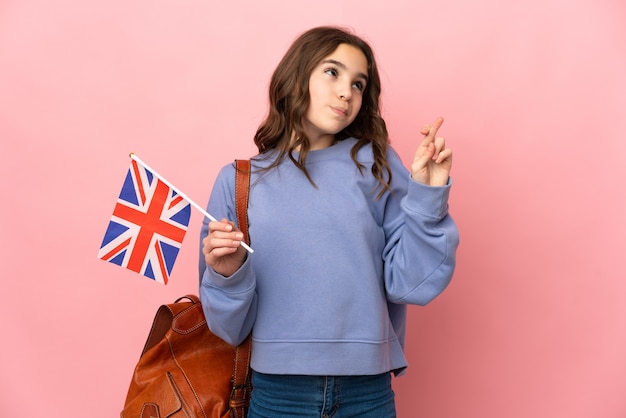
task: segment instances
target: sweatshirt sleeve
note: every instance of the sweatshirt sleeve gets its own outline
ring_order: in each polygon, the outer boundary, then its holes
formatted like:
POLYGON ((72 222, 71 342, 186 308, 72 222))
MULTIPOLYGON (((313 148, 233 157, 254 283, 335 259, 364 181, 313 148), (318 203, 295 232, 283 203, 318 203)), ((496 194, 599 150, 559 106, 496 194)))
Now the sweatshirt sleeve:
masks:
POLYGON ((431 301, 445 289, 453 276, 456 262, 456 252, 459 242, 458 228, 448 212, 448 200, 451 184, 450 180, 446 186, 428 186, 413 180, 395 152, 391 150, 389 159, 393 174, 392 189, 385 202, 385 212, 383 224, 386 238, 385 248, 383 252, 385 283, 389 301, 395 303, 425 305, 431 301))
MULTIPOLYGON (((209 219, 205 218, 202 224, 200 239, 199 268, 200 280, 200 296, 207 323, 212 332, 231 345, 238 345, 245 339, 250 332, 256 316, 256 282, 251 257, 247 257, 243 265, 232 275, 228 277, 224 277, 207 266, 202 251, 202 241, 208 234, 208 227, 209 219)), ((235 173, 233 165, 229 165, 223 168, 216 179, 206 211, 217 219, 225 218, 236 221, 234 191, 234 183, 235 173)))

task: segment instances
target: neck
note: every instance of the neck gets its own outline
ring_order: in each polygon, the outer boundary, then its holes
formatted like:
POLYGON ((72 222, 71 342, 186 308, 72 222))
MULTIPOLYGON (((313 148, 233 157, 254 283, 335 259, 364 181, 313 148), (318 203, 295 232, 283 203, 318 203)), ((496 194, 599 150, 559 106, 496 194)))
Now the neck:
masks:
MULTIPOLYGON (((322 136, 310 138, 312 137, 307 136, 310 144, 310 151, 324 149, 336 144, 337 141, 334 135, 322 135, 322 136)), ((292 145, 296 140, 295 132, 292 136, 291 141, 292 145)), ((295 151, 299 151, 301 146, 295 147, 295 151)))

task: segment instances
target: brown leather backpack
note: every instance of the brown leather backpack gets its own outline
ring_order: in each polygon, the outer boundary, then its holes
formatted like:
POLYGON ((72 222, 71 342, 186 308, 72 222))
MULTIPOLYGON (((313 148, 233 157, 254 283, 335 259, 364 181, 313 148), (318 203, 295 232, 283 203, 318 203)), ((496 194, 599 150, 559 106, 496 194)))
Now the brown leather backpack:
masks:
MULTIPOLYGON (((209 331, 200 301, 196 295, 187 295, 170 304, 159 306, 150 332, 131 381, 121 418, 203 417, 210 418, 242 418, 246 416, 251 388, 250 377, 250 336, 238 347, 231 346, 209 331)), ((247 231, 247 206, 249 186, 249 160, 237 160, 236 196, 239 227, 244 233, 245 240, 249 242, 247 231)))

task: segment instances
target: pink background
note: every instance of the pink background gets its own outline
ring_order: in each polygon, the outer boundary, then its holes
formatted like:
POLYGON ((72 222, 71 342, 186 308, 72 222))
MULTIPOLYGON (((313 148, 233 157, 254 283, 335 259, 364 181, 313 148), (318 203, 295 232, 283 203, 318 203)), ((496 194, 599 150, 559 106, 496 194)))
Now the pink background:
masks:
POLYGON ((527 0, 522 2, 441 0, 371 1, 153 1, 5 0, 0 3, 0 94, 1 278, 0 409, 1 417, 113 417, 119 415, 133 369, 158 305, 197 290, 197 238, 202 215, 195 213, 169 285, 165 287, 95 257, 133 151, 204 207, 217 170, 232 159, 253 155, 252 134, 266 112, 266 89, 271 72, 295 36, 315 24, 347 24, 370 41, 376 51, 382 73, 384 111, 395 148, 409 161, 421 126, 441 114, 447 119, 441 131, 455 152, 451 209, 462 234, 456 278, 447 291, 427 308, 411 307, 407 352, 411 365, 406 376, 394 381, 400 417, 457 418, 622 418, 626 416, 626 284, 624 280, 626 147, 626 3, 620 0, 527 0))

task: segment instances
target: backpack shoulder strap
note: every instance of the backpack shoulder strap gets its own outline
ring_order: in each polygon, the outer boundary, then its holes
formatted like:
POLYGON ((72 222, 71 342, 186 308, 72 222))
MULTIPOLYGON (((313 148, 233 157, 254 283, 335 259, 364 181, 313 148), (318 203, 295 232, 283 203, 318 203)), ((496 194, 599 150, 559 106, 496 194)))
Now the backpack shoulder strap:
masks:
MULTIPOLYGON (((250 374, 251 334, 236 348, 235 361, 232 382, 232 389, 230 399, 230 416, 235 418, 244 417, 246 412, 251 389, 250 374)), ((249 160, 236 160, 235 198, 236 202, 236 212, 239 229, 243 232, 245 242, 250 245, 250 239, 248 231, 248 218, 247 213, 249 198, 250 176, 251 172, 249 160)))
POLYGON ((236 212, 239 229, 244 233, 244 241, 248 244, 250 244, 250 238, 248 232, 248 218, 247 213, 249 198, 250 176, 251 172, 250 167, 250 160, 235 160, 236 166, 235 192, 236 206, 236 212))

